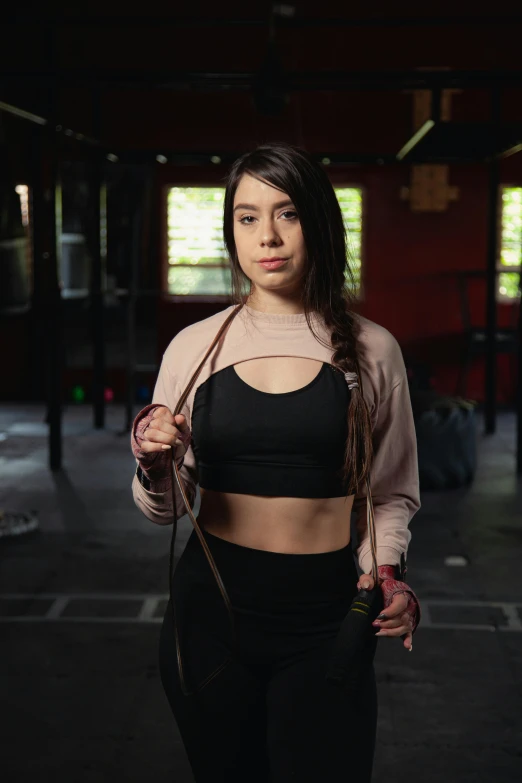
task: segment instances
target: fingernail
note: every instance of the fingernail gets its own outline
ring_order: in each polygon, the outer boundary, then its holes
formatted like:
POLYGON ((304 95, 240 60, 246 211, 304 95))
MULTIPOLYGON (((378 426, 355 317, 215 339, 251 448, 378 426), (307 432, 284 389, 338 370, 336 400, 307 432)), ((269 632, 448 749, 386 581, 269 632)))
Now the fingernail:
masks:
POLYGON ((161 448, 164 450, 168 450, 172 448, 171 447, 170 445, 162 444, 161 448))
POLYGON ((381 614, 377 616, 376 620, 386 620, 387 618, 385 614, 381 614))
POLYGON ((380 627, 380 621, 376 620, 371 624, 376 627, 380 627))
POLYGON ((409 649, 410 653, 412 650, 412 644, 409 649))

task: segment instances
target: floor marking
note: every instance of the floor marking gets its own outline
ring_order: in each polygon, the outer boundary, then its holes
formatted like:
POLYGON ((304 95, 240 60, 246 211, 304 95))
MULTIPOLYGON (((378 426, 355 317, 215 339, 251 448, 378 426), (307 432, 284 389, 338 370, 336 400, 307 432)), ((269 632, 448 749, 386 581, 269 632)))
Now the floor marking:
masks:
MULTIPOLYGON (((36 594, 12 593, 0 595, 0 623, 39 623, 52 622, 98 624, 128 624, 155 625, 163 622, 162 612, 157 616, 161 602, 168 602, 169 594, 129 593, 43 593, 36 594), (112 616, 97 616, 94 607, 91 615, 74 615, 74 601, 91 602, 122 602, 127 608, 130 601, 140 604, 135 615, 119 614, 112 616), (18 601, 34 607, 41 601, 51 602, 50 608, 40 614, 28 614, 26 610, 21 614, 12 613, 12 605, 10 613, 3 614, 2 604, 18 601), (63 615, 66 607, 71 614, 63 615)), ((433 599, 421 600, 422 616, 419 630, 423 629, 483 632, 487 633, 504 632, 522 632, 522 603, 493 601, 433 599), (458 623, 446 621, 434 621, 430 610, 436 607, 467 610, 465 608, 499 609, 503 614, 506 624, 492 623, 458 623)))
POLYGON ((150 597, 143 600, 142 606, 136 619, 140 622, 143 622, 155 619, 154 617, 159 601, 157 598, 150 597))
POLYGON ((517 606, 514 604, 502 604, 502 610, 507 618, 509 627, 514 630, 522 631, 522 610, 517 611, 517 606))
POLYGON ((429 606, 426 602, 421 602, 421 614, 422 612, 421 622, 422 626, 426 627, 430 627, 432 625, 432 621, 429 606))
MULTIPOLYGON (((45 614, 43 619, 49 620, 53 620, 60 619, 63 612, 70 600, 70 597, 66 596, 62 596, 56 598, 47 613, 45 614)), ((33 600, 38 600, 37 596, 33 600)))

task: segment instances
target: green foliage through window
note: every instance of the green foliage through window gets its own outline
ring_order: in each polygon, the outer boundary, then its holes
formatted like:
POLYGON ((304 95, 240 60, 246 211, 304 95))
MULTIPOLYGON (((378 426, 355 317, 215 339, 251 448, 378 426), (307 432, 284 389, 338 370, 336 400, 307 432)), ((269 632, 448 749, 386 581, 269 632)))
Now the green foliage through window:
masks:
MULTIPOLYGON (((175 295, 229 295, 231 287, 230 267, 224 246, 222 228, 224 194, 226 189, 219 187, 170 187, 168 194, 167 212, 168 248, 168 293, 175 295)), ((360 281, 362 214, 362 193, 360 188, 334 188, 340 204, 348 234, 348 258, 358 287, 360 281)))
POLYGON ((348 187, 344 188, 335 188, 335 192, 343 214, 344 223, 347 230, 347 253, 348 263, 352 271, 356 289, 359 289, 361 272, 361 245, 362 223, 362 189, 353 187, 348 187))
POLYGON ((168 195, 168 293, 180 295, 227 295, 230 291, 230 270, 224 247, 222 230, 223 214, 224 188, 188 187, 170 187, 168 195))
POLYGON ((501 245, 500 250, 500 266, 498 278, 498 293, 503 298, 514 298, 518 296, 520 274, 522 259, 522 187, 502 187, 501 245), (513 271, 503 271, 510 267, 514 268, 513 271))

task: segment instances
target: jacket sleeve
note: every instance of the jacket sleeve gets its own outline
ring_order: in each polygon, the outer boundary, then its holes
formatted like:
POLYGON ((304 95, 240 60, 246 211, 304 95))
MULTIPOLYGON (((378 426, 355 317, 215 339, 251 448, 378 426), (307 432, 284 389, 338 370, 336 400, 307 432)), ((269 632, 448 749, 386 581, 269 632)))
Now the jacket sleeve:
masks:
MULTIPOLYGON (((158 524, 169 524, 173 522, 171 461, 173 455, 169 452, 165 454, 157 454, 162 464, 154 464, 154 478, 152 482, 150 491, 145 489, 139 481, 137 475, 134 475, 132 486, 133 496, 135 503, 148 519, 158 524)), ((152 405, 165 405, 172 413, 175 408, 183 390, 180 385, 179 380, 173 376, 168 366, 166 356, 164 356, 161 365, 154 391, 152 405)), ((197 464, 191 443, 185 455, 183 466, 178 470, 191 509, 193 509, 196 497, 196 490, 198 482, 197 464)), ((175 487, 176 516, 178 520, 188 512, 176 482, 175 487)), ((185 415, 187 421, 191 423, 191 415, 186 403, 181 412, 185 415)), ((148 405, 142 413, 146 414, 151 409, 148 405)), ((139 422, 140 413, 135 421, 139 422)))
MULTIPOLYGON (((411 538, 409 523, 420 507, 417 447, 415 428, 405 366, 400 353, 392 387, 378 402, 372 416, 374 457, 370 477, 370 485, 373 499, 376 534, 377 565, 399 564, 402 552, 406 555, 411 538)), ((363 573, 370 573, 372 564, 371 550, 367 527, 366 504, 366 488, 355 496, 354 507, 358 537, 357 557, 363 573)))

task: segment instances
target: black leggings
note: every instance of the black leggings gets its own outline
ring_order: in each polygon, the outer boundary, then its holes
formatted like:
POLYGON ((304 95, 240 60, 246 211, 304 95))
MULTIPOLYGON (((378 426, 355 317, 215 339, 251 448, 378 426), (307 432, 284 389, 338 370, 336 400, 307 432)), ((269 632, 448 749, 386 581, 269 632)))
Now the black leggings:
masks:
POLYGON ((179 729, 196 783, 370 783, 376 733, 377 701, 373 664, 371 660, 356 696, 350 697, 325 680, 327 656, 356 591, 357 574, 350 546, 332 552, 313 554, 282 554, 238 546, 203 531, 234 609, 237 649, 232 648, 232 630, 226 607, 197 535, 193 531, 174 573, 173 590, 184 673, 191 691, 231 655, 232 661, 197 694, 185 696, 180 687, 170 603, 165 614, 160 637, 160 669, 163 685, 179 729))

